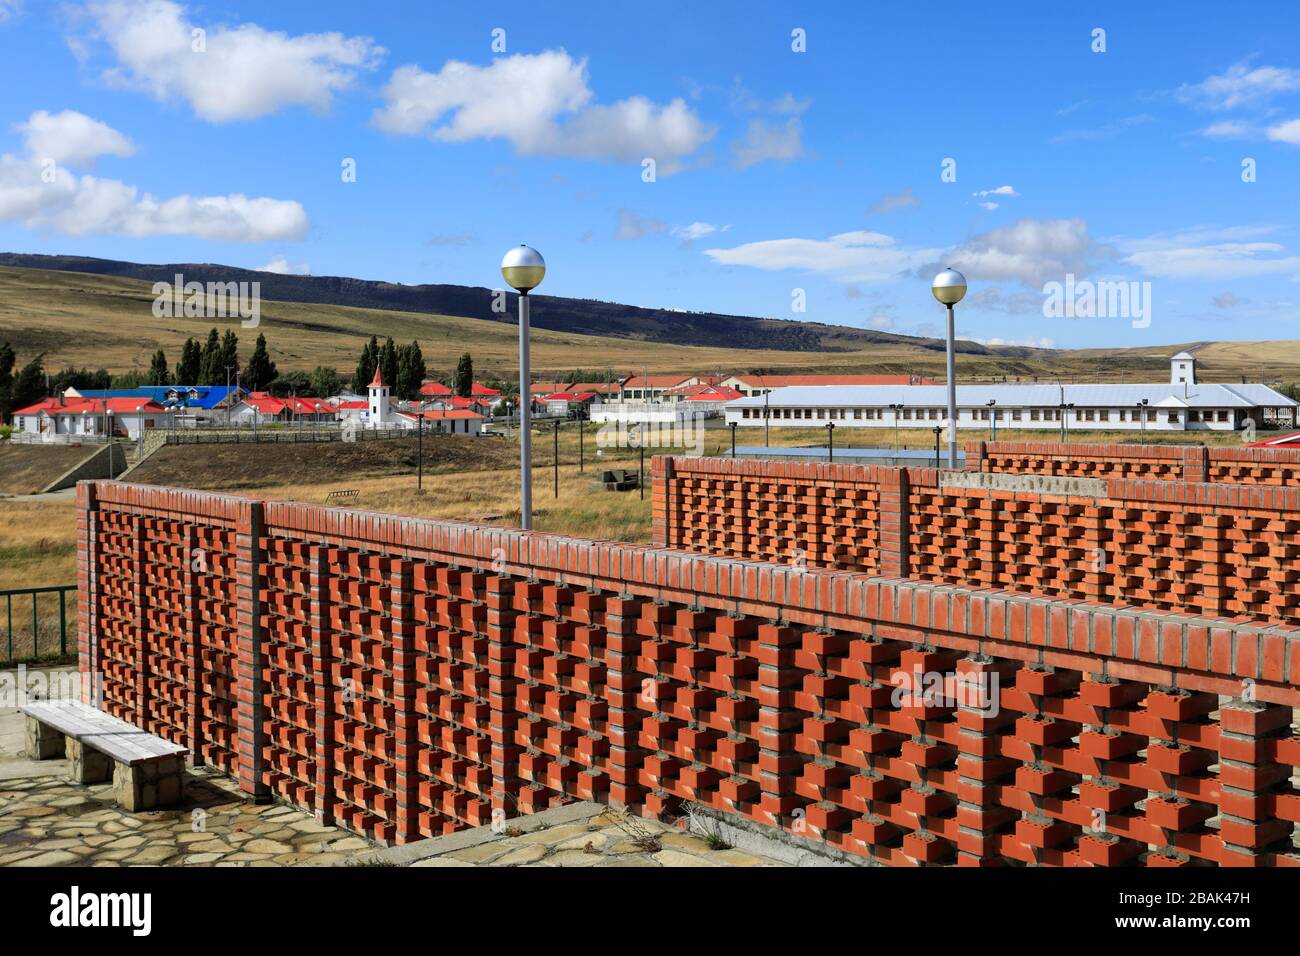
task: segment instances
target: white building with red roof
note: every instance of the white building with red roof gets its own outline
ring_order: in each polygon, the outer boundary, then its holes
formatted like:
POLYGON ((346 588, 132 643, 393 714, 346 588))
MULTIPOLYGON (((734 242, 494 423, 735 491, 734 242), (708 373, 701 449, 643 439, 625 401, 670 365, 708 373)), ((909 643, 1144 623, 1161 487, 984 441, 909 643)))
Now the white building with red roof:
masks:
POLYGON ((70 440, 80 437, 89 440, 101 439, 110 432, 115 436, 136 438, 141 431, 166 426, 169 412, 160 403, 141 397, 94 398, 55 396, 14 411, 12 419, 16 431, 49 441, 70 440))

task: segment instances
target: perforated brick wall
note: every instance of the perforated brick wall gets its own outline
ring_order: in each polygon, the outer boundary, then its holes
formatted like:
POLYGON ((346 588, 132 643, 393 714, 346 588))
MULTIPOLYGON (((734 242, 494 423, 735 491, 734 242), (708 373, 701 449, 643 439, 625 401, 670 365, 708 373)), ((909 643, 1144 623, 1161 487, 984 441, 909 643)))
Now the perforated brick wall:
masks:
POLYGON ((225 660, 196 652, 194 617, 234 634, 236 774, 247 792, 272 794, 383 841, 403 842, 586 798, 670 818, 688 801, 747 818, 795 839, 890 865, 1298 865, 1293 836, 1300 800, 1289 782, 1300 760, 1292 719, 1300 698, 1300 637, 1295 629, 1007 592, 345 510, 101 482, 81 486, 82 667, 120 659, 114 705, 126 719, 182 740, 201 740, 195 714, 213 706, 207 695, 171 689, 204 685, 225 660), (222 563, 217 586, 190 579, 195 592, 219 594, 196 615, 173 600, 176 547, 216 531, 234 540, 233 572, 222 563), (124 521, 152 527, 143 540, 116 532, 124 521), (190 656, 170 644, 174 632, 189 634, 190 656))
POLYGON ((892 575, 963 586, 1001 588, 1055 598, 1087 600, 1297 625, 1300 619, 1300 487, 1100 478, 1101 494, 1084 493, 1090 485, 1062 485, 1054 492, 945 485, 937 469, 751 460, 660 458, 654 459, 655 543, 660 546, 754 560, 780 560, 813 567, 892 575))

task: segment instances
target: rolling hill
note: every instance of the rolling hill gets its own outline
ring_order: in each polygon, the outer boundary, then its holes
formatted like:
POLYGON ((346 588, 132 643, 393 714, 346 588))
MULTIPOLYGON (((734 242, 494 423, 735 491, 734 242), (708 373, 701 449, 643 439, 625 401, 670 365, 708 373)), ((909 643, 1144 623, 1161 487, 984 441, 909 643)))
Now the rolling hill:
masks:
MULTIPOLYGON (((335 277, 286 276, 210 265, 140 265, 112 260, 0 253, 0 341, 11 341, 21 361, 43 352, 48 370, 81 365, 118 372, 147 368, 152 351, 162 346, 173 364, 186 337, 203 337, 211 327, 234 327, 246 357, 258 332, 266 334, 272 357, 284 372, 328 365, 349 374, 361 348, 370 335, 420 342, 431 374, 447 374, 464 351, 473 354, 480 377, 511 378, 517 367, 517 335, 513 309, 506 315, 491 312, 491 289, 449 285, 411 286, 335 277), (189 281, 261 281, 262 320, 258 329, 241 329, 234 319, 154 317, 152 282, 170 281, 177 271, 189 281)), ((536 296, 533 309, 532 364, 538 377, 579 368, 618 371, 914 372, 942 377, 943 341, 815 323, 649 309, 603 302, 536 296)), ((1165 380, 1171 353, 1183 347, 1196 351, 1206 380, 1292 382, 1300 378, 1300 341, 1251 343, 1192 343, 1136 349, 1053 350, 959 342, 958 363, 965 379, 1165 380)))

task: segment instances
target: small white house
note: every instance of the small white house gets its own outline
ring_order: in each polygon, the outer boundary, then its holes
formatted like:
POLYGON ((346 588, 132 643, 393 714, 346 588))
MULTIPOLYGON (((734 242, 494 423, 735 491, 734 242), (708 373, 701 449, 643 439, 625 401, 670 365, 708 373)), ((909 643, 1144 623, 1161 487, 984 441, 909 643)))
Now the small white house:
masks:
POLYGON ((13 420, 16 431, 36 436, 48 441, 74 441, 78 438, 101 440, 110 431, 116 437, 137 438, 142 430, 167 427, 169 412, 155 401, 139 398, 116 398, 104 399, 57 396, 14 411, 13 420))

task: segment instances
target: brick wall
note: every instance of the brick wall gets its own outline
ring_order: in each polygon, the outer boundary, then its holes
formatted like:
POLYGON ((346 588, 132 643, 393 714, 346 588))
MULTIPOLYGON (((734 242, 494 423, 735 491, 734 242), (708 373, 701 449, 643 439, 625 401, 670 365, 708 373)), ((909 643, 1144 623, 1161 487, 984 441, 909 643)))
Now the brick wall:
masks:
POLYGON ((1300 487, 1074 477, 1040 483, 1051 491, 956 486, 937 469, 752 460, 655 458, 654 467, 655 544, 702 553, 906 577, 961 586, 1002 588, 1055 598, 1078 599, 1298 625, 1300 619, 1300 487))
POLYGON ((1290 486, 1300 485, 1300 448, 1263 448, 1188 446, 1070 444, 1043 442, 992 442, 980 441, 967 444, 966 469, 972 471, 1108 478, 1131 478, 1290 486))
POLYGON ((82 667, 113 663, 109 706, 132 722, 215 753, 214 727, 233 728, 237 758, 227 767, 250 793, 263 790, 384 841, 403 842, 586 798, 671 817, 686 800, 780 830, 789 838, 892 865, 1109 864, 1300 865, 1291 840, 1300 802, 1289 783, 1300 757, 1291 721, 1300 699, 1300 636, 1292 629, 1009 593, 356 511, 102 482, 80 485, 82 667), (205 541, 221 559, 187 576, 179 558, 205 541), (234 673, 233 695, 222 695, 214 678, 234 673))

